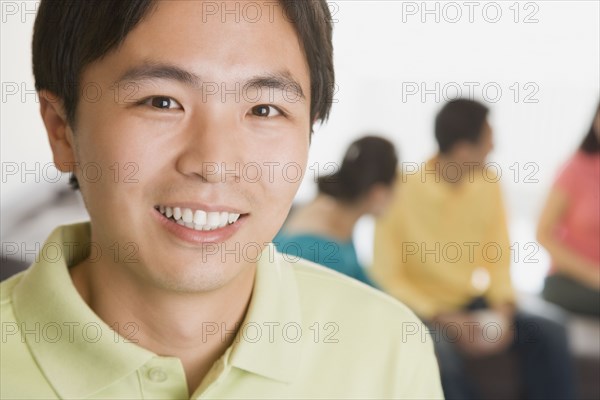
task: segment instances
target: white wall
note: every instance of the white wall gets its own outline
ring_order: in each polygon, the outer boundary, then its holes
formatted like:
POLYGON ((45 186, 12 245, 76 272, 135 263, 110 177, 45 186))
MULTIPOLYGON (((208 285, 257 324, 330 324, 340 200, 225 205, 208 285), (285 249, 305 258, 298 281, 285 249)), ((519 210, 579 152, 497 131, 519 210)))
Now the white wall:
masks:
MULTIPOLYGON (((366 132, 378 132, 393 140, 400 148, 403 162, 420 162, 435 151, 432 129, 433 116, 443 103, 444 95, 453 96, 457 85, 467 96, 471 85, 477 99, 486 101, 482 88, 487 84, 487 103, 492 109, 492 120, 496 137, 496 150, 491 158, 501 166, 511 222, 512 240, 521 247, 520 262, 527 253, 522 246, 534 240, 533 231, 536 218, 553 176, 563 160, 576 148, 590 124, 593 110, 599 99, 600 52, 599 1, 473 2, 439 2, 367 1, 331 1, 335 21, 334 44, 338 90, 330 121, 316 132, 311 150, 310 165, 338 161, 349 142, 366 132), (407 91, 416 86, 432 91, 424 97, 407 91), (524 182, 525 175, 532 172, 537 183, 524 182), (515 179, 515 162, 520 164, 520 177, 515 179), (501 88, 499 98, 493 88, 501 88), (423 8, 434 11, 424 15, 423 8), (520 95, 515 99, 517 86, 520 95)), ((23 92, 33 88, 30 60, 30 43, 36 2, 2 2, 1 71, 2 90, 1 129, 2 189, 1 198, 2 232, 19 207, 43 198, 51 184, 35 181, 35 176, 7 175, 8 169, 23 162, 31 169, 38 163, 41 172, 52 178, 54 173, 44 167, 51 157, 33 94, 23 92), (16 86, 19 93, 11 94, 16 86)), ((533 264, 516 263, 513 273, 518 288, 533 291, 539 289, 548 258, 540 249, 533 264)), ((360 236, 360 253, 368 261, 370 223, 366 221, 360 236)), ((309 173, 298 195, 298 201, 306 201, 314 192, 313 175, 309 173)))

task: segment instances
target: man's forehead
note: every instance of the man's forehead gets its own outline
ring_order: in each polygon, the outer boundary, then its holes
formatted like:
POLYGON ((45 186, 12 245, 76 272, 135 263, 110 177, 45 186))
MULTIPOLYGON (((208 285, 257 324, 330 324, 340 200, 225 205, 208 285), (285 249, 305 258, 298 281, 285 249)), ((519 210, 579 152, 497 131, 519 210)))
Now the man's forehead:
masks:
MULTIPOLYGON (((293 76, 303 86, 308 86, 308 68, 303 49, 298 39, 294 26, 279 12, 270 11, 274 15, 266 15, 254 22, 232 16, 220 18, 206 17, 206 2, 194 1, 163 1, 139 24, 130 32, 116 52, 124 56, 119 65, 120 74, 133 68, 151 70, 159 74, 178 75, 188 81, 198 80, 194 75, 200 75, 206 79, 213 79, 213 75, 221 75, 230 70, 234 75, 243 76, 245 80, 251 80, 253 76, 264 76, 271 75, 281 80, 289 79, 293 76), (175 68, 155 68, 153 60, 158 60, 158 64, 175 64, 183 73, 179 75, 175 68)), ((273 2, 255 2, 266 10, 273 9, 273 2)), ((303 95, 311 89, 306 87, 303 95)))

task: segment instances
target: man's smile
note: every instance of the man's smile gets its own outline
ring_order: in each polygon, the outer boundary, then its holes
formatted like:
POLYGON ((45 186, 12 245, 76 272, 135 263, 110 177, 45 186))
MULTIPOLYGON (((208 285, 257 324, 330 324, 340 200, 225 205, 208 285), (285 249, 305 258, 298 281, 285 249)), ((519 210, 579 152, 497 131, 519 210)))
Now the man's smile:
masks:
POLYGON ((200 231, 209 231, 225 227, 227 225, 235 223, 240 217, 240 213, 224 211, 207 211, 200 209, 195 209, 184 207, 175 207, 160 205, 155 207, 159 212, 172 221, 183 226, 200 231))

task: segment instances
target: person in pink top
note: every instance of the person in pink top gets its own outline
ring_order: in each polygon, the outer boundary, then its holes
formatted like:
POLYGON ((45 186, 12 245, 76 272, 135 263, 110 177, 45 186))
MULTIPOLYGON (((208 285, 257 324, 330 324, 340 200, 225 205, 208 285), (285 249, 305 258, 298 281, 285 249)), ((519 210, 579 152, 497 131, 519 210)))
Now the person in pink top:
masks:
POLYGON ((573 312, 600 317, 600 103, 589 131, 578 150, 567 162, 557 177, 541 215, 538 227, 538 241, 547 249, 552 259, 552 267, 546 280, 542 295, 545 299, 573 312))

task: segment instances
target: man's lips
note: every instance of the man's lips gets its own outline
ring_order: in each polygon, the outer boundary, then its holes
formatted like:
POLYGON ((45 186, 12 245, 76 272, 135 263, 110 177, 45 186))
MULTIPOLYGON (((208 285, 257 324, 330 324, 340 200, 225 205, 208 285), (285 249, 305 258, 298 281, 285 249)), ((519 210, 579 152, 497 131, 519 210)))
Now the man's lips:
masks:
MULTIPOLYGON (((219 224, 215 228, 208 220, 208 212, 207 215, 207 223, 203 225, 198 225, 193 222, 184 222, 183 217, 183 211, 180 219, 175 220, 174 215, 167 217, 167 211, 165 206, 164 214, 160 212, 161 206, 157 206, 152 212, 157 221, 169 232, 181 240, 195 245, 199 245, 209 243, 217 243, 226 241, 240 229, 246 221, 249 214, 243 214, 238 216, 235 221, 231 222, 227 221, 224 225, 221 224, 222 212, 211 211, 219 214, 219 224)), ((189 219, 189 213, 186 211, 186 219, 189 219)), ((230 214, 227 213, 228 219, 230 214)), ((216 220, 214 216, 211 218, 216 220)))
POLYGON ((205 207, 201 208, 198 206, 193 207, 177 206, 171 206, 159 205, 154 208, 161 213, 164 217, 182 226, 199 231, 210 231, 222 228, 228 225, 234 224, 241 217, 248 214, 243 214, 239 212, 231 211, 231 208, 227 209, 224 207, 205 207))

